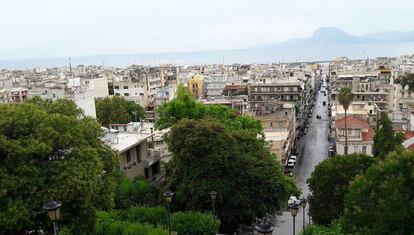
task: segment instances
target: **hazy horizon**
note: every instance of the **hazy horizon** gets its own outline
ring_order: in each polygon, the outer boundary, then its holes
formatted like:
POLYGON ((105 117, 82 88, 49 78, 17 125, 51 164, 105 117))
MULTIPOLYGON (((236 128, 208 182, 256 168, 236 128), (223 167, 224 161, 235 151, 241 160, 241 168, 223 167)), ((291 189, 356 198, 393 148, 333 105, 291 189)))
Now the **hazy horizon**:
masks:
POLYGON ((0 3, 0 23, 2 35, 0 39, 0 60, 31 59, 94 56, 192 52, 228 50, 246 48, 258 45, 275 43, 300 37, 309 37, 318 27, 331 26, 337 27, 352 35, 360 35, 388 31, 410 31, 414 29, 408 17, 414 10, 414 2, 407 0, 391 0, 341 1, 317 0, 276 1, 266 0, 255 2, 245 0, 229 0, 225 1, 211 0, 201 0, 197 1, 185 0, 168 1, 164 0, 145 1, 81 0, 64 1, 42 0, 38 1, 19 0, 0 3))

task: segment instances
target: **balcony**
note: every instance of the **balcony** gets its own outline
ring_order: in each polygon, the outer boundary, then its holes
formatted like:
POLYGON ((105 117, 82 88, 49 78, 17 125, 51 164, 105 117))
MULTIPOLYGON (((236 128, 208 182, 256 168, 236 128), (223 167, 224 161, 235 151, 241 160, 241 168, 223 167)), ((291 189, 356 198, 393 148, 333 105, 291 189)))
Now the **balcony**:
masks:
POLYGON ((157 162, 157 161, 161 159, 161 152, 156 150, 150 149, 148 151, 148 156, 146 160, 146 164, 148 168, 150 166, 152 165, 157 162))

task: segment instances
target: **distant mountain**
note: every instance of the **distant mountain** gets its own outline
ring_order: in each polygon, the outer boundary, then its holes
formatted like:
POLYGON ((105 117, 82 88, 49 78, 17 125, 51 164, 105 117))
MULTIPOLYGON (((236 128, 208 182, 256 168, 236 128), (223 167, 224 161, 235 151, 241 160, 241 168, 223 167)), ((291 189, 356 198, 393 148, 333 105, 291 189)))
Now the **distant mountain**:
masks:
POLYGON ((414 32, 399 32, 395 31, 375 33, 368 34, 360 36, 351 35, 340 29, 335 27, 322 27, 313 32, 312 37, 305 38, 301 38, 293 39, 277 43, 272 44, 260 45, 255 48, 267 48, 271 47, 278 48, 286 48, 308 46, 329 46, 336 45, 359 44, 379 43, 390 42, 414 42, 414 32))
MULTIPOLYGON (((301 38, 294 39, 272 44, 260 45, 248 48, 232 50, 205 51, 178 53, 138 54, 72 57, 72 65, 77 65, 102 64, 123 67, 141 61, 142 64, 153 65, 170 63, 177 64, 218 64, 223 63, 224 58, 227 64, 232 63, 263 63, 284 62, 307 61, 325 61, 330 60, 339 56, 346 56, 351 59, 372 58, 380 56, 398 56, 414 53, 414 32, 397 32, 393 31, 389 32, 375 33, 359 36, 351 35, 338 28, 332 27, 324 27, 316 30, 311 37, 301 38)), ((67 66, 67 58, 51 58, 49 59, 40 59, 0 60, 0 69, 5 68, 18 68, 22 69, 38 67, 67 66)))

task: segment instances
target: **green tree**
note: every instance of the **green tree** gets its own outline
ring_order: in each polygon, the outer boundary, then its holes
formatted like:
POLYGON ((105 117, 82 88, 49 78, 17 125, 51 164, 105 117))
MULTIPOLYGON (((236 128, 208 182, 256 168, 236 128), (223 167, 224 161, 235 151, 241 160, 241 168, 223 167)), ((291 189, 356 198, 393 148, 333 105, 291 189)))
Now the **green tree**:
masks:
POLYGON ((232 232, 241 223, 250 224, 256 216, 263 216, 265 212, 273 212, 281 207, 286 201, 290 194, 299 194, 299 190, 282 174, 281 169, 275 158, 265 146, 265 142, 257 137, 256 133, 244 130, 234 131, 227 130, 220 122, 213 120, 190 120, 184 119, 172 127, 169 135, 168 146, 173 155, 172 159, 167 166, 167 185, 169 189, 175 192, 175 196, 173 205, 175 209, 184 210, 212 211, 212 203, 209 192, 213 190, 217 192, 216 205, 216 213, 222 222, 221 231, 232 232))
POLYGON ((121 175, 118 180, 115 199, 115 207, 119 209, 127 209, 133 206, 150 206, 155 204, 156 197, 154 189, 147 180, 143 179, 137 179, 132 181, 125 177, 126 176, 121 175))
POLYGON ((315 223, 325 225, 331 224, 333 220, 339 219, 343 214, 343 206, 345 194, 348 192, 349 185, 356 175, 363 172, 375 162, 375 159, 369 156, 358 154, 354 154, 346 156, 339 156, 327 159, 318 164, 308 180, 309 187, 312 194, 310 197, 310 213, 315 223))
POLYGON ((68 101, 46 102, 36 102, 31 101, 20 104, 0 105, 0 234, 22 234, 27 230, 35 230, 45 226, 50 226, 50 222, 45 212, 42 208, 43 204, 51 200, 59 200, 63 202, 61 210, 61 224, 72 228, 74 234, 89 234, 93 231, 95 209, 110 209, 114 204, 115 176, 118 172, 117 161, 117 155, 100 141, 100 125, 92 119, 77 117, 78 110, 73 108, 74 104, 68 101), (61 109, 65 104, 69 104, 70 109, 61 109))
POLYGON ((353 97, 352 89, 348 87, 342 87, 338 96, 339 103, 343 106, 345 114, 345 145, 344 154, 347 155, 348 153, 348 143, 347 124, 347 111, 351 103, 352 103, 353 97))
POLYGON ((345 198, 344 228, 346 232, 354 234, 378 235, 387 234, 413 234, 414 222, 414 152, 410 151, 406 151, 401 153, 392 153, 383 160, 369 168, 363 175, 357 176, 355 180, 351 183, 349 191, 345 198))
POLYGON ((195 100, 190 92, 182 85, 179 85, 177 93, 177 97, 171 101, 164 104, 157 109, 157 119, 156 124, 157 128, 162 129, 170 127, 184 118, 197 120, 205 118, 213 118, 218 120, 225 125, 225 127, 231 130, 236 130, 243 129, 253 131, 258 134, 262 133, 262 127, 260 122, 254 119, 244 115, 238 115, 237 111, 221 105, 205 105, 195 100))
POLYGON ((389 119, 388 115, 384 114, 383 116, 382 114, 380 121, 379 120, 380 127, 376 132, 374 138, 373 153, 375 157, 381 157, 381 158, 385 157, 388 153, 402 148, 401 144, 403 140, 403 135, 402 137, 400 133, 394 134, 392 123, 389 119))
POLYGON ((73 116, 77 117, 83 115, 83 111, 77 107, 75 103, 73 101, 66 99, 59 99, 55 101, 54 101, 50 99, 43 99, 38 96, 36 96, 24 102, 35 104, 46 110, 46 112, 50 113, 51 114, 55 114, 57 113, 68 116, 73 116))
POLYGON ((133 121, 138 120, 144 117, 144 110, 140 105, 135 103, 131 101, 127 101, 122 97, 113 96, 115 97, 109 97, 102 99, 98 99, 94 102, 96 102, 96 107, 97 117, 99 121, 103 126, 107 126, 110 124, 124 124, 133 121))

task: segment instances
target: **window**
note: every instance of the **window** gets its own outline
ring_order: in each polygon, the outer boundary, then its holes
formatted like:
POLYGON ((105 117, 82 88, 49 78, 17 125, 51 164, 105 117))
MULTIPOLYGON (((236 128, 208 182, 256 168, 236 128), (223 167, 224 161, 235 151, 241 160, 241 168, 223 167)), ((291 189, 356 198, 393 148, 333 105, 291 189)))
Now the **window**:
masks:
POLYGON ((354 151, 352 152, 357 153, 358 153, 359 149, 359 147, 358 146, 354 146, 354 151))
POLYGON ((348 129, 347 132, 348 135, 351 135, 352 131, 352 129, 348 129))
POLYGON ((362 146, 362 153, 365 154, 367 153, 367 146, 362 146))
POLYGON ((124 93, 124 96, 129 96, 129 93, 124 93))
POLYGON ((271 122, 270 121, 270 126, 273 127, 273 123, 271 122))
POLYGON ((114 89, 119 89, 119 86, 114 86, 114 89))
POLYGON ((134 148, 136 148, 136 156, 137 162, 141 162, 141 156, 140 145, 138 145, 134 148))
POLYGON ((128 89, 128 86, 123 86, 123 89, 128 89))
POLYGON ((130 149, 126 151, 126 161, 127 163, 131 162, 131 150, 130 149))
POLYGON ((115 93, 115 96, 120 96, 120 93, 115 93))

